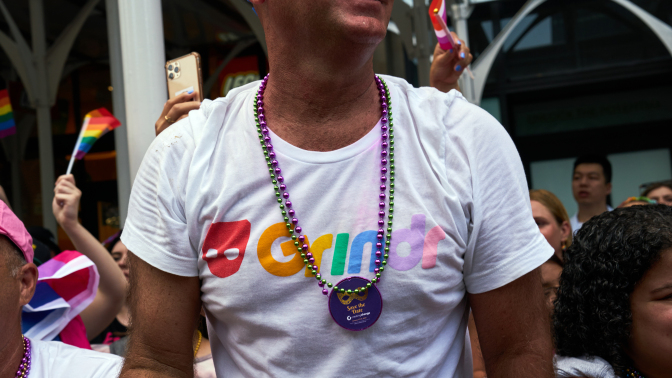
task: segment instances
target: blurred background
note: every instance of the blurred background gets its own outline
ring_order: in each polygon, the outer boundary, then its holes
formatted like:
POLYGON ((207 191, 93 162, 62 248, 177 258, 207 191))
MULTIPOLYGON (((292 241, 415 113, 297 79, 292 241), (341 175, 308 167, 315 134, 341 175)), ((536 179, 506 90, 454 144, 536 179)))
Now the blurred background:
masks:
MULTIPOLYGON (((18 133, 0 140, 0 181, 15 212, 28 226, 43 225, 57 234, 60 248, 72 248, 66 234, 58 230, 51 211, 54 179, 65 172, 85 114, 94 109, 106 106, 123 124, 100 139, 82 161, 75 164, 73 173, 82 192, 81 223, 102 241, 123 226, 132 179, 154 131, 152 127, 166 98, 163 62, 195 51, 201 55, 205 98, 225 97, 229 90, 261 78, 268 72, 263 32, 252 8, 245 0, 0 0, 0 89, 8 89, 18 133)), ((608 155, 614 169, 612 205, 638 193, 640 185, 672 178, 672 0, 499 0, 453 0, 448 24, 472 50, 475 81, 465 76, 461 84, 465 96, 497 118, 510 133, 521 155, 530 187, 547 189, 558 195, 571 215, 577 210, 571 191, 572 163, 577 156, 587 152, 608 155)), ((436 40, 427 16, 429 0, 396 0, 386 38, 374 55, 375 72, 402 77, 416 86, 428 86, 430 61, 436 40)))

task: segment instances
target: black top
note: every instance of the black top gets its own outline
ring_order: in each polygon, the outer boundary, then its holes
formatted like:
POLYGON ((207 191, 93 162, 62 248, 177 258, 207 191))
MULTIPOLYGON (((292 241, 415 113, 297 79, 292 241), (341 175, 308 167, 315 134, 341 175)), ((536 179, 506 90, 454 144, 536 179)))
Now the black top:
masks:
POLYGON ((118 340, 126 335, 128 331, 127 327, 122 324, 115 318, 109 326, 97 336, 90 341, 91 344, 105 344, 109 345, 118 340))

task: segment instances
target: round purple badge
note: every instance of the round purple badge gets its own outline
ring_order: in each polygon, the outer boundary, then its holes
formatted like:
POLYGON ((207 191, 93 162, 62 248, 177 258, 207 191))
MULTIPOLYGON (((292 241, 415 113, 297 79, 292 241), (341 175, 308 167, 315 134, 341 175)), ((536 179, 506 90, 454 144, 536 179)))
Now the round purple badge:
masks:
POLYGON ((362 287, 371 282, 361 277, 351 277, 338 282, 336 287, 345 289, 346 293, 342 293, 332 290, 329 297, 329 309, 333 319, 340 326, 348 330, 355 331, 360 331, 370 327, 378 320, 382 311, 382 296, 374 284, 364 292, 348 294, 346 290, 353 290, 362 287))

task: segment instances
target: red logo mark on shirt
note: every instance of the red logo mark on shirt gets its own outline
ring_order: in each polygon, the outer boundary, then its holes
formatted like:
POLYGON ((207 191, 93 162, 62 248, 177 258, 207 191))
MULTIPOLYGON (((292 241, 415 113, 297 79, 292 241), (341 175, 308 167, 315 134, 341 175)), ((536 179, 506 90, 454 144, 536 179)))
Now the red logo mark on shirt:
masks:
POLYGON ((239 269, 242 263, 245 253, 246 246, 250 237, 251 225, 248 220, 243 220, 232 222, 218 222, 212 223, 206 235, 202 249, 202 257, 206 262, 210 271, 217 277, 224 278, 235 274, 239 269))

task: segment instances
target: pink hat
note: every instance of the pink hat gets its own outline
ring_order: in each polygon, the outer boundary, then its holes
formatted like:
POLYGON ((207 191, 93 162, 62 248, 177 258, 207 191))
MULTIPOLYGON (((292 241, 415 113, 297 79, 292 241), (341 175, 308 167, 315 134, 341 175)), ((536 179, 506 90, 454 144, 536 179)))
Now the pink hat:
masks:
POLYGON ((29 234, 24 225, 3 201, 0 201, 0 235, 5 235, 21 250, 27 262, 32 263, 34 254, 32 239, 31 235, 29 234))

